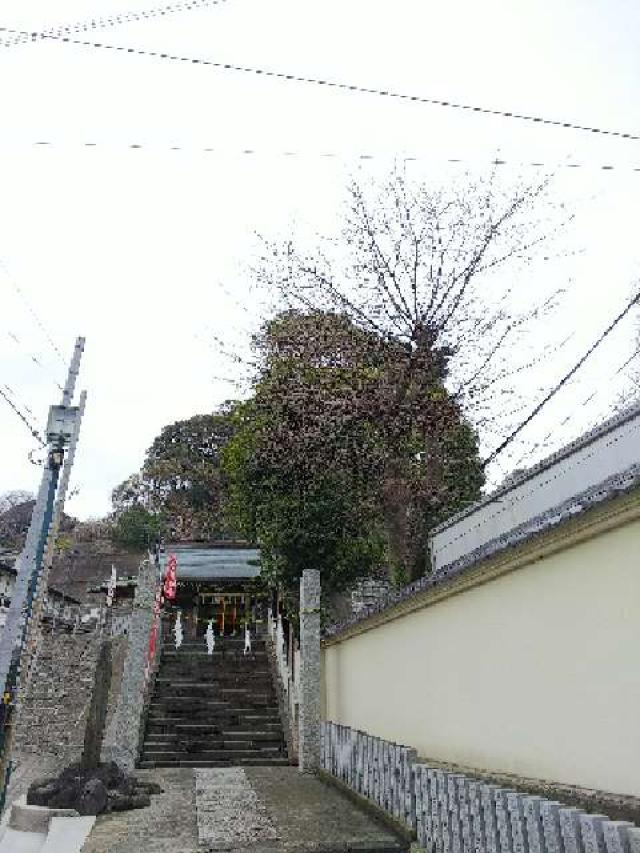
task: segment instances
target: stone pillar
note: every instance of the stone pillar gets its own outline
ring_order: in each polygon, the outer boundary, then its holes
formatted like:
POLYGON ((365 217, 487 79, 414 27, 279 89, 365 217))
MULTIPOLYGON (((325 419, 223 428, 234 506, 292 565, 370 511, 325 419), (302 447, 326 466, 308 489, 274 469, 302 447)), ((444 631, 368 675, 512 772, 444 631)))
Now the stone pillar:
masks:
POLYGON ((153 610, 157 580, 156 569, 152 562, 146 560, 140 565, 128 636, 128 644, 117 707, 106 734, 102 751, 102 761, 115 761, 123 770, 132 771, 138 758, 144 702, 145 682, 145 669, 150 634, 153 622, 153 610))
POLYGON ((299 725, 299 768, 301 772, 316 773, 320 768, 320 575, 319 570, 304 570, 300 585, 300 644, 301 648, 299 681, 300 687, 299 725))

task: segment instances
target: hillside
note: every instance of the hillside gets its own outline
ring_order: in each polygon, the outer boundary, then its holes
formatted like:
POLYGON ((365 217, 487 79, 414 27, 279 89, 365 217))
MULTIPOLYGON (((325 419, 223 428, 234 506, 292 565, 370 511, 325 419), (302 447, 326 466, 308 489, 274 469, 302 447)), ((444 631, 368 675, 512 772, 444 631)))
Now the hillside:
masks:
MULTIPOLYGON (((54 559, 49 580, 50 586, 85 603, 99 597, 88 592, 88 588, 100 584, 110 576, 112 564, 116 566, 118 575, 137 575, 138 566, 142 555, 124 551, 113 545, 109 538, 107 525, 90 523, 84 524, 69 516, 63 514, 58 542, 60 548, 54 559)), ((0 550, 4 551, 5 562, 12 563, 24 544, 35 502, 31 500, 12 507, 0 514, 0 550)))
MULTIPOLYGON (((0 514, 0 546, 19 550, 23 547, 35 503, 33 499, 11 507, 0 514)), ((67 533, 73 530, 77 524, 77 520, 63 513, 60 528, 60 533, 67 533)))

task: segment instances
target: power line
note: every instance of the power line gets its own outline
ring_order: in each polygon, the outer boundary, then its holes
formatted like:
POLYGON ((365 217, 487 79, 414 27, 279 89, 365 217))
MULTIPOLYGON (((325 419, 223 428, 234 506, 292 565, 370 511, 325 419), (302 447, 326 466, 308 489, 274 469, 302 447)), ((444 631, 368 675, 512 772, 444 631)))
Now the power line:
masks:
MULTIPOLYGON (((514 465, 515 470, 519 467, 525 457, 530 455, 539 449, 546 449, 549 438, 573 419, 576 415, 576 411, 580 411, 586 407, 601 391, 603 386, 599 384, 592 393, 582 400, 578 407, 569 413, 558 425, 553 427, 541 440, 537 442, 531 447, 526 449, 514 465)), ((636 358, 640 355, 640 350, 636 350, 615 372, 612 378, 617 376, 636 358)))
POLYGON ((532 411, 527 417, 483 462, 483 467, 494 460, 496 456, 502 452, 521 431, 524 427, 528 425, 541 410, 570 379, 615 327, 640 300, 640 287, 635 296, 629 301, 625 307, 599 337, 589 348, 576 364, 571 369, 532 411))
POLYGON ((0 257, 0 267, 3 271, 7 279, 11 284, 22 300, 35 322, 42 332, 59 359, 65 364, 64 358, 60 350, 55 343, 37 314, 28 300, 24 292, 8 269, 3 259, 0 257))
POLYGON ((424 96, 405 93, 373 87, 367 87, 326 78, 310 77, 251 66, 244 66, 201 58, 189 57, 145 49, 115 45, 72 38, 68 36, 58 36, 39 31, 30 31, 0 26, 0 31, 16 35, 28 36, 34 41, 38 39, 49 39, 75 45, 103 50, 112 50, 140 56, 152 57, 168 61, 194 64, 285 81, 321 86, 352 93, 373 95, 391 99, 430 105, 538 124, 638 141, 640 135, 621 131, 582 125, 573 122, 547 118, 530 114, 508 111, 424 96))
MULTIPOLYGON (((47 29, 43 31, 46 36, 59 37, 74 33, 85 32, 119 26, 131 22, 135 22, 182 12, 198 8, 204 8, 228 2, 228 0, 186 0, 186 2, 177 2, 163 6, 159 6, 144 10, 125 12, 115 15, 91 19, 47 29)), ((27 43, 33 40, 31 33, 25 32, 0 42, 0 47, 10 47, 27 43)))
POLYGON ((66 141, 61 143, 54 140, 38 140, 25 143, 30 147, 63 148, 72 146, 85 148, 108 149, 139 150, 152 153, 162 151, 212 154, 222 156, 265 156, 281 158, 303 158, 307 157, 342 160, 356 159, 365 161, 393 159, 404 163, 430 161, 455 165, 479 164, 496 167, 507 166, 522 168, 542 168, 554 171, 559 169, 630 172, 640 172, 640 165, 607 163, 569 162, 522 161, 500 158, 483 160, 477 158, 449 157, 427 154, 367 153, 355 152, 283 150, 274 150, 254 148, 217 148, 209 146, 171 145, 159 145, 138 142, 110 143, 87 141, 79 141, 72 143, 66 141))
POLYGON ((62 391, 63 389, 59 382, 53 377, 38 358, 28 350, 23 345, 19 338, 12 332, 8 330, 7 334, 19 347, 23 347, 27 356, 28 356, 30 360, 46 373, 50 380, 53 381, 57 388, 62 391))
POLYGON ((27 418, 19 409, 5 392, 0 387, 0 395, 8 404, 26 426, 29 431, 42 447, 46 446, 45 442, 43 441, 41 437, 33 427, 27 418))
MULTIPOLYGON (((19 396, 12 387, 5 383, 4 386, 5 390, 17 401, 19 400, 19 396)), ((22 408, 33 418, 36 417, 32 410, 23 400, 21 404, 22 408)))

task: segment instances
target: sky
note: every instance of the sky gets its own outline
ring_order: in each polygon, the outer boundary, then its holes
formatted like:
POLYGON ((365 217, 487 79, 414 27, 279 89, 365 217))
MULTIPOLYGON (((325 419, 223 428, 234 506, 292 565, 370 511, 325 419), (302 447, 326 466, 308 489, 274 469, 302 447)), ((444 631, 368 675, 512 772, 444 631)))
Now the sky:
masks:
MULTIPOLYGON (((257 249, 257 237, 336 232, 349 178, 379 178, 400 162, 413 180, 446 183, 467 171, 486 173, 499 153, 503 179, 517 181, 535 176, 529 163, 543 161, 554 175, 554 196, 576 215, 555 256, 522 274, 521 288, 567 287, 564 303, 539 333, 539 352, 570 333, 570 342, 521 387, 523 406, 535 402, 532 387, 555 382, 623 307, 639 277, 640 142, 242 73, 50 40, 0 46, 0 385, 40 429, 59 393, 76 335, 87 337, 79 384, 89 395, 67 511, 83 519, 108 513, 111 489, 143 464, 144 452, 164 425, 211 409, 234 394, 237 367, 220 353, 214 335, 230 349, 243 348, 264 307, 252 287, 250 268, 257 249)), ((632 0, 505 0, 432 2, 359 0, 230 0, 74 34, 75 38, 322 78, 640 134, 639 55, 640 7, 632 0)), ((625 374, 616 372, 630 355, 638 318, 631 315, 491 470, 492 482, 565 443, 612 412, 625 374)), ((44 0, 7 1, 0 17, 1 27, 34 32, 162 6, 157 0, 59 0, 53 8, 44 0)), ((35 440, 5 401, 0 399, 0 429, 3 450, 0 489, 35 489, 42 470, 28 460, 35 440)), ((499 437, 485 435, 482 448, 488 452, 499 437)))

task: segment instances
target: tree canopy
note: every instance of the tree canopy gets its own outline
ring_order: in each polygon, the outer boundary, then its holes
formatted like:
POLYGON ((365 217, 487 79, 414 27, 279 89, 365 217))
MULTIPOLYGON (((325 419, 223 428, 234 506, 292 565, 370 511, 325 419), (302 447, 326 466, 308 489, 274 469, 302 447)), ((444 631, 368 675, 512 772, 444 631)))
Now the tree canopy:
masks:
POLYGON ((223 452, 223 465, 229 484, 229 508, 234 522, 259 541, 271 573, 286 585, 293 585, 305 567, 321 568, 324 587, 339 589, 382 564, 391 565, 399 580, 422 575, 427 567, 426 543, 428 530, 447 515, 478 497, 483 478, 477 455, 477 438, 442 385, 439 362, 447 353, 428 352, 428 357, 416 363, 409 379, 403 374, 407 344, 358 327, 346 314, 334 312, 288 310, 266 323, 254 344, 262 362, 252 399, 235 410, 235 434, 223 452))
POLYGON ((220 463, 220 451, 231 435, 232 425, 228 407, 224 407, 219 413, 200 415, 173 423, 163 428, 148 450, 140 473, 130 476, 113 491, 112 501, 116 518, 133 507, 139 506, 159 517, 168 535, 175 540, 209 540, 222 537, 227 533, 222 512, 222 489, 220 463))
POLYGON ((143 551, 151 547, 162 531, 162 525, 159 517, 138 505, 133 505, 120 513, 116 518, 111 533, 112 540, 117 544, 126 549, 136 551, 143 551))

